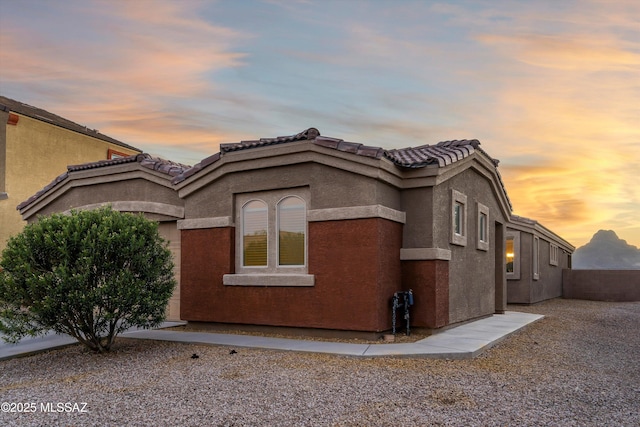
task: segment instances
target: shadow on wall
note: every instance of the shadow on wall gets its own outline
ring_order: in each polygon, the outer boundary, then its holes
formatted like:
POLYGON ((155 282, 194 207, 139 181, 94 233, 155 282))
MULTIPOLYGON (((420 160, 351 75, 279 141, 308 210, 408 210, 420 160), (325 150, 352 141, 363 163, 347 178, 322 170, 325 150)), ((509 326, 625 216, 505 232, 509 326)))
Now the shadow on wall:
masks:
POLYGON ((563 298, 570 299, 582 299, 586 300, 620 302, 640 301, 640 270, 585 270, 563 269, 563 298))

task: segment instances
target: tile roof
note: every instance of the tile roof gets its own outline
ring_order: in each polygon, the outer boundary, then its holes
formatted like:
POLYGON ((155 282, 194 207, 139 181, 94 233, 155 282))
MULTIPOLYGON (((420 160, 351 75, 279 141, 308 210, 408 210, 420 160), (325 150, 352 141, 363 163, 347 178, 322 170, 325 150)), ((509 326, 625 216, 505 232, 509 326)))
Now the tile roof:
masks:
POLYGON ((162 173, 172 177, 180 175, 191 167, 189 166, 154 157, 146 153, 139 154, 115 159, 104 160, 76 165, 71 165, 67 166, 67 171, 57 177, 49 184, 28 199, 18 205, 16 209, 20 210, 35 202, 39 198, 60 183, 64 181, 69 177, 69 173, 79 171, 99 168, 129 163, 139 163, 142 167, 162 173))
POLYGON ((419 168, 434 164, 439 167, 443 167, 463 159, 478 150, 480 143, 477 139, 471 140, 457 140, 440 142, 435 145, 425 145, 413 148, 412 147, 385 151, 385 156, 399 166, 411 168, 419 168))
POLYGON ((14 112, 25 116, 61 127, 73 131, 86 135, 135 151, 141 152, 142 150, 115 139, 103 134, 98 131, 76 123, 42 109, 5 97, 0 95, 0 111, 14 112))
POLYGON ((322 136, 317 128, 310 128, 295 135, 245 141, 220 145, 220 152, 208 157, 189 170, 174 179, 174 184, 180 183, 209 165, 216 162, 226 153, 249 149, 264 147, 299 141, 308 141, 313 144, 356 155, 378 159, 384 157, 400 167, 407 168, 420 168, 432 165, 443 167, 465 158, 477 151, 481 152, 497 165, 498 161, 492 158, 480 148, 480 143, 477 139, 469 140, 442 141, 435 145, 423 145, 418 147, 387 150, 380 147, 367 146, 363 144, 344 141, 340 139, 322 136))

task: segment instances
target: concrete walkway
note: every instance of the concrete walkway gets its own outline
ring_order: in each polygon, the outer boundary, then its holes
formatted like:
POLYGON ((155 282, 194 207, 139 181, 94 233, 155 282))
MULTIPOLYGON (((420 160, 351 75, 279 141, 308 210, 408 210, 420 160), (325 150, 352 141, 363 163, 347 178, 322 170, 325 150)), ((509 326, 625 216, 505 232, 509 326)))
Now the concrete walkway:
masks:
MULTIPOLYGON (((475 357, 525 326, 545 317, 541 315, 517 312, 507 312, 502 315, 497 315, 471 322, 446 330, 413 343, 399 344, 355 344, 351 343, 265 337, 249 335, 238 335, 203 332, 189 332, 162 330, 137 330, 124 333, 123 337, 130 338, 227 346, 237 348, 258 348, 278 350, 333 354, 357 357, 412 357, 462 359, 475 357)), ((67 345, 75 341, 66 336, 47 336, 39 343, 25 343, 24 352, 19 351, 22 342, 8 349, 5 343, 0 344, 0 360, 67 345)), ((161 327, 175 326, 182 323, 168 322, 161 327)))
MULTIPOLYGON (((6 343, 2 338, 2 334, 0 334, 0 360, 10 359, 16 357, 22 357, 71 345, 78 344, 77 340, 67 335, 59 335, 51 332, 43 336, 33 337, 26 337, 16 344, 6 343)), ((159 328, 166 328, 185 324, 185 322, 164 322, 159 328)))

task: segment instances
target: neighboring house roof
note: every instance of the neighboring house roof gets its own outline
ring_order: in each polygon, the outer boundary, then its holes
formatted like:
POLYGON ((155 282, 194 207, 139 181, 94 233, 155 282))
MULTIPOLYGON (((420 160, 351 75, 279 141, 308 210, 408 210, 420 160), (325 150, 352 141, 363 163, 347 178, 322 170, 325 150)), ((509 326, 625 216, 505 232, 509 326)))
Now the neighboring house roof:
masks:
POLYGON ((177 163, 163 159, 154 157, 145 153, 114 159, 97 161, 78 165, 71 165, 67 167, 67 171, 57 177, 49 184, 28 199, 24 201, 17 206, 17 210, 22 210, 33 203, 46 193, 68 178, 71 172, 100 168, 129 163, 139 163, 142 167, 168 175, 168 177, 175 177, 181 174, 186 170, 190 168, 190 166, 177 163))
POLYGON ((384 157, 400 167, 409 168, 420 168, 432 165, 443 167, 465 158, 479 150, 497 166, 498 161, 492 158, 483 150, 479 148, 480 144, 479 140, 462 140, 444 141, 434 145, 424 145, 414 148, 410 147, 406 148, 389 150, 380 147, 368 146, 358 143, 348 142, 341 139, 321 136, 317 128, 310 128, 295 135, 272 138, 264 138, 220 145, 220 152, 208 157, 173 180, 175 184, 180 183, 221 158, 225 153, 276 145, 305 140, 317 145, 340 151, 377 159, 384 157))
POLYGON ((89 128, 71 121, 42 109, 2 96, 0 96, 0 111, 13 112, 38 120, 92 137, 135 151, 141 152, 142 150, 110 137, 99 132, 98 130, 89 128))

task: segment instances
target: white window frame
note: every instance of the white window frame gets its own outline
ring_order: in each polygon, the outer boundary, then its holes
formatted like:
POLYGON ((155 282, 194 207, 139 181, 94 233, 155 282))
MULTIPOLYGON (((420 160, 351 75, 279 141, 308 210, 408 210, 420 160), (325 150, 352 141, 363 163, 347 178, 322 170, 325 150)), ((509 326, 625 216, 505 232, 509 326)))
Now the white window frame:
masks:
MULTIPOLYGON (((307 263, 307 256, 308 222, 306 218, 307 204, 304 199, 296 195, 287 195, 279 199, 276 205, 276 224, 275 231, 277 235, 275 236, 276 244, 276 251, 274 255, 276 265, 278 269, 289 269, 300 268, 302 267, 306 269, 307 263), (302 202, 305 212, 304 242, 304 260, 302 265, 281 265, 280 262, 280 238, 279 238, 281 222, 280 215, 280 208, 283 201, 289 198, 294 198, 299 200, 302 202)), ((271 256, 271 253, 267 254, 271 256)))
POLYGON ((240 242, 238 255, 240 259, 239 262, 239 266, 243 269, 264 269, 268 268, 268 263, 264 266, 248 266, 244 265, 244 232, 245 224, 244 217, 245 207, 250 203, 256 201, 265 204, 267 212, 267 262, 268 262, 270 250, 270 243, 271 231, 269 225, 269 207, 268 203, 263 200, 259 198, 252 198, 243 203, 240 209, 239 221, 235 222, 241 226, 239 226, 240 230, 239 236, 240 242))
POLYGON ((467 196, 459 191, 452 189, 451 198, 451 237, 450 242, 456 245, 463 246, 467 246, 467 229, 468 231, 467 222, 468 211, 467 202, 467 196), (460 225, 460 232, 457 232, 456 215, 456 207, 457 205, 461 206, 460 225))
POLYGON ((550 243, 550 265, 554 266, 558 266, 559 264, 559 248, 556 244, 552 243, 550 243))
POLYGON ((314 276, 308 274, 308 219, 305 220, 304 265, 279 265, 278 253, 279 249, 278 238, 278 207, 280 202, 288 197, 296 197, 303 202, 305 209, 305 219, 308 214, 310 195, 310 190, 305 187, 292 189, 236 194, 235 199, 236 240, 235 247, 235 274, 226 274, 223 278, 224 285, 239 286, 314 286, 314 276), (243 227, 243 207, 252 200, 258 200, 266 203, 268 215, 267 242, 267 266, 243 266, 243 259, 244 232, 243 227))
POLYGON ((477 205, 477 249, 479 250, 488 251, 490 246, 489 235, 489 229, 490 231, 489 222, 489 208, 486 206, 478 202, 477 205), (482 225, 482 218, 486 219, 482 225), (484 234, 484 240, 482 237, 484 234))
MULTIPOLYGON (((515 280, 519 280, 521 278, 520 267, 521 250, 520 249, 520 231, 507 230, 506 235, 507 238, 511 237, 513 241, 513 271, 511 272, 506 271, 506 275, 507 279, 515 280)), ((505 247, 506 249, 506 242, 505 247)), ((506 252, 505 255, 506 258, 506 252)))
POLYGON ((539 280, 540 276, 540 265, 539 261, 540 257, 539 258, 540 241, 539 237, 533 235, 532 252, 532 264, 533 280, 539 280))

